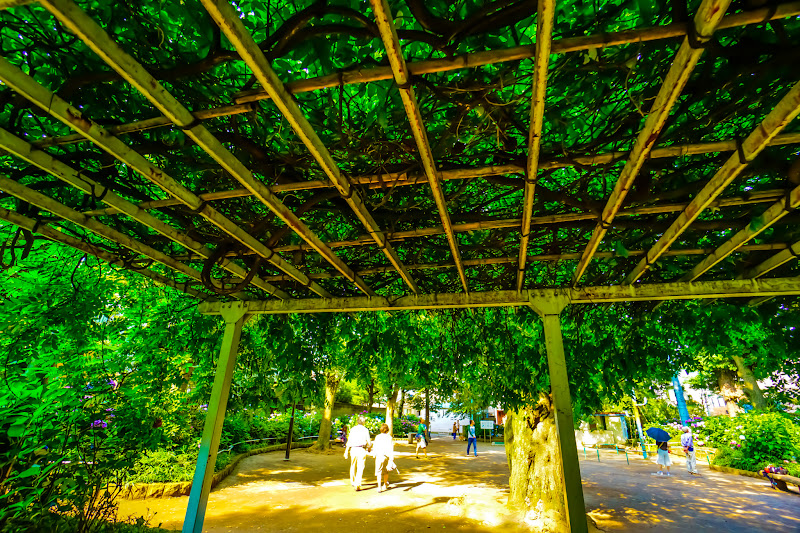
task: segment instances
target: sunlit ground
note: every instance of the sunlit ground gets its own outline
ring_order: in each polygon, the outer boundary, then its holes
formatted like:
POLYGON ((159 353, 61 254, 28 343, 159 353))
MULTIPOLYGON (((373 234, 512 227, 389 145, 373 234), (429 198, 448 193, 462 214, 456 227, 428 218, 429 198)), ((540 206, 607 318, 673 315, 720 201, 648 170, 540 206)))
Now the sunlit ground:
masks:
MULTIPOLYGON (((349 462, 343 459, 341 449, 327 455, 294 450, 291 462, 284 462, 282 452, 248 457, 210 496, 204 532, 308 532, 379 533, 414 532, 430 529, 477 532, 526 530, 517 517, 504 509, 507 492, 507 467, 504 447, 481 444, 478 457, 465 457, 465 444, 442 438, 432 440, 428 458, 415 459, 412 445, 397 444, 399 475, 392 475, 393 490, 377 493, 372 459, 368 459, 363 490, 356 493, 348 483, 349 462)), ((651 462, 632 457, 628 466, 624 454, 603 451, 599 463, 596 455, 580 456, 587 510, 603 531, 651 531, 800 532, 800 496, 772 491, 767 481, 710 471, 701 464, 702 477, 690 477, 679 461, 673 467, 674 477, 662 478, 649 475, 657 469, 651 462)), ((188 497, 121 502, 120 515, 152 516, 152 524, 172 529, 181 528, 188 497)))

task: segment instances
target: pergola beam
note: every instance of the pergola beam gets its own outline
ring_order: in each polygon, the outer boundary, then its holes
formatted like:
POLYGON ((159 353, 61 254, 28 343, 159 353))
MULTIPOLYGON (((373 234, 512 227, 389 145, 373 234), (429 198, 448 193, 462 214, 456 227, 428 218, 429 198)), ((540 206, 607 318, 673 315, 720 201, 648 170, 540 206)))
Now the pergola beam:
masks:
MULTIPOLYGON (((415 293, 419 292, 417 285, 403 265, 400 257, 388 241, 358 192, 343 174, 313 127, 271 67, 270 63, 227 0, 202 0, 203 5, 251 70, 256 78, 272 97, 273 102, 290 124, 295 133, 303 143, 360 221, 411 290, 415 293)), ((325 246, 318 238, 315 242, 323 256, 330 260, 336 257, 330 249, 325 246)), ((355 283, 367 294, 373 294, 370 288, 351 271, 355 283)), ((270 191, 269 205, 281 202, 270 191)), ((303 224, 297 218, 294 225, 303 224)), ((262 185, 263 189, 270 190, 262 185)))
POLYGON ((530 121, 528 141, 528 152, 526 168, 522 215, 521 236, 519 255, 519 263, 517 277, 517 290, 521 290, 524 282, 527 253, 530 237, 531 221, 533 213, 535 189, 537 178, 544 112, 546 97, 548 71, 552 40, 552 35, 554 20, 555 0, 539 0, 537 9, 536 52, 534 67, 530 121))
MULTIPOLYGON (((729 207, 771 202, 780 198, 785 194, 783 190, 767 190, 753 193, 745 197, 733 197, 714 200, 713 207, 729 207)), ((453 224, 452 228, 455 233, 508 228, 519 229, 521 225, 521 218, 500 219, 453 224)), ((532 218, 531 222, 532 226, 572 223, 582 221, 596 219, 596 214, 591 212, 569 213, 546 215, 532 218)), ((679 203, 637 207, 622 210, 618 212, 617 217, 681 212, 689 203, 679 203)), ((389 240, 399 241, 411 238, 418 238, 445 234, 442 225, 433 227, 399 231, 386 234, 389 240)), ((365 235, 354 239, 339 241, 330 241, 325 244, 333 249, 347 247, 363 246, 375 244, 371 236, 365 235)), ((273 249, 277 252, 291 252, 301 250, 307 251, 314 250, 305 243, 278 246, 273 249)))
MULTIPOLYGON (((687 26, 685 22, 678 22, 667 25, 604 33, 587 36, 554 39, 550 53, 559 54, 667 39, 682 38, 687 35, 687 26)), ((535 46, 527 45, 498 50, 484 51, 438 59, 408 62, 408 68, 412 76, 466 69, 505 62, 529 59, 535 56, 535 46)), ((365 83, 393 79, 393 73, 391 67, 371 67, 351 70, 288 83, 286 88, 293 94, 315 91, 344 85, 365 83)), ((756 9, 726 16, 718 24, 717 29, 725 29, 754 24, 760 24, 800 14, 800 2, 791 2, 783 4, 756 9)), ((270 98, 269 94, 261 88, 240 93, 235 101, 239 104, 257 101, 270 98)))
POLYGON ((694 198, 634 269, 624 280, 624 284, 631 284, 638 280, 698 217, 724 190, 769 143, 774 137, 800 113, 800 81, 784 96, 776 106, 740 145, 740 149, 727 160, 712 178, 694 198))
POLYGON ((626 196, 633 186, 634 181, 663 129, 674 105, 689 79, 691 74, 704 51, 704 46, 712 37, 715 30, 728 8, 731 0, 703 0, 690 26, 691 33, 684 38, 657 95, 643 127, 636 139, 628 159, 617 181, 572 278, 573 286, 578 283, 586 270, 618 211, 622 208, 626 196))
MULTIPOLYGON (((660 301, 667 300, 765 296, 800 295, 800 278, 774 278, 772 279, 712 281, 691 283, 671 283, 553 289, 533 289, 460 293, 410 295, 395 299, 380 297, 354 297, 350 298, 277 300, 248 302, 241 303, 249 314, 273 314, 418 310, 427 309, 526 306, 538 301, 542 302, 565 299, 572 304, 587 304, 635 301, 660 301)), ((237 304, 217 303, 200 303, 199 310, 205 314, 221 314, 223 310, 237 304)))
MULTIPOLYGON (((670 146, 653 149, 649 155, 649 159, 660 158, 679 157, 719 152, 734 152, 737 146, 736 140, 670 146)), ((371 188, 392 188, 402 186, 409 186, 428 183, 426 175, 404 172, 382 174, 374 174, 351 177, 351 183, 371 188)), ((630 152, 620 151, 594 155, 577 156, 539 161, 539 169, 550 169, 583 166, 604 165, 627 158, 630 152)), ((450 180, 469 179, 512 174, 522 174, 526 171, 523 166, 516 164, 507 164, 471 168, 455 169, 440 171, 440 179, 445 181, 450 180)), ((328 188, 334 187, 328 180, 310 180, 299 182, 270 185, 271 190, 276 193, 328 188)), ((206 202, 251 196, 252 194, 247 188, 200 194, 199 198, 206 202)), ((800 144, 800 133, 779 134, 769 142, 769 146, 800 144)), ((144 209, 156 209, 182 204, 179 200, 172 198, 143 202, 137 205, 144 209)), ((112 207, 84 212, 90 216, 114 214, 119 212, 112 207)), ((33 142, 34 146, 39 147, 39 143, 33 142)), ((622 211, 616 215, 621 216, 622 211)))
POLYGON ((680 281, 693 281, 724 259, 732 254, 742 247, 749 241, 770 227, 783 217, 796 209, 800 204, 800 187, 796 187, 780 200, 768 208, 764 213, 757 217, 747 226, 724 243, 680 279, 680 281))
MULTIPOLYGON (((0 148, 5 150, 75 187, 85 193, 102 199, 103 202, 174 242, 205 259, 211 258, 212 252, 209 248, 136 206, 80 172, 62 163, 43 151, 37 150, 30 144, 0 127, 0 148)), ((282 299, 289 298, 289 295, 254 275, 251 282, 254 286, 282 299)), ((248 275, 244 268, 226 259, 222 259, 219 266, 244 280, 248 275)))
POLYGON ((82 115, 78 109, 72 106, 0 56, 0 79, 18 93, 75 131, 83 135, 99 147, 153 183, 210 222, 246 247, 320 296, 329 296, 328 292, 310 279, 296 267, 268 248, 238 225, 204 202, 196 195, 140 154, 129 147, 96 123, 82 115))
POLYGON ((387 0, 370 0, 379 32, 385 48, 394 80, 398 87, 423 168, 431 189, 440 217, 455 265, 465 293, 470 292, 465 273, 457 240, 453 231, 444 193, 434 159, 411 79, 411 75, 402 52, 392 15, 387 0))
MULTIPOLYGON (((516 263, 519 258, 510 256, 476 259, 468 259, 463 261, 464 266, 468 267, 475 266, 485 266, 516 263)), ((527 259, 530 262, 552 262, 581 259, 581 252, 574 253, 529 255, 527 259)), ((782 250, 788 249, 789 245, 785 243, 773 243, 769 244, 744 245, 737 251, 744 252, 782 250)), ((704 255, 714 252, 714 248, 694 248, 692 249, 670 250, 664 256, 681 256, 704 255)), ((450 262, 444 263, 430 263, 410 264, 406 267, 411 270, 440 269, 455 268, 454 264, 450 262)), ((362 276, 390 273, 394 270, 390 267, 375 267, 361 270, 357 273, 362 276)), ((327 279, 339 277, 336 273, 325 272, 308 274, 313 279, 327 279)), ((623 257, 615 252, 599 252, 595 255, 595 259, 607 259, 623 257)), ((265 276, 265 280, 270 282, 291 281, 287 275, 277 275, 275 276, 265 276)), ((629 250, 628 257, 644 256, 647 250, 629 250)))
POLYGON ((0 220, 4 221, 36 234, 40 235, 52 241, 63 244, 107 262, 112 265, 124 268, 141 275, 159 284, 170 287, 202 300, 209 298, 210 294, 194 289, 186 282, 178 282, 148 268, 136 269, 130 268, 129 264, 118 256, 64 233, 46 223, 42 223, 26 216, 4 208, 0 208, 0 220))

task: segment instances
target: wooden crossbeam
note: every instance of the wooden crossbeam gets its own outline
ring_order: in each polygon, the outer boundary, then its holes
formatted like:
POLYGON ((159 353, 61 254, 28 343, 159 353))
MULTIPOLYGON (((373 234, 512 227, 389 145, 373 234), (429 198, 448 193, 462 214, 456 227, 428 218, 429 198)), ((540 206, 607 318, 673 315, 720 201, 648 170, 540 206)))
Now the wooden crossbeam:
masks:
POLYGON ((72 106, 0 56, 0 79, 15 91, 75 131, 82 134, 98 146, 184 204, 246 247, 320 296, 330 296, 327 291, 311 280, 302 272, 268 248, 235 223, 204 202, 196 195, 140 154, 129 147, 96 123, 82 115, 78 109, 72 106))
MULTIPOLYGON (((667 25, 604 33, 586 36, 563 38, 553 40, 551 54, 561 54, 665 39, 684 38, 687 34, 687 26, 685 22, 678 22, 667 25)), ((413 76, 473 68, 505 62, 529 59, 535 56, 535 45, 527 45, 498 50, 484 51, 438 59, 408 62, 409 73, 413 76)), ((393 79, 393 73, 390 67, 379 67, 360 68, 289 83, 286 88, 294 94, 331 88, 343 85, 365 83, 393 79)), ((788 2, 783 4, 756 9, 726 16, 718 24, 717 29, 725 29, 754 24, 763 24, 770 21, 800 15, 800 2, 788 2)), ((261 88, 239 93, 235 101, 240 104, 262 100, 270 97, 268 93, 261 88)))
POLYGON ((0 0, 0 10, 4 10, 9 9, 15 7, 27 5, 32 3, 36 0, 0 0))
MULTIPOLYGON (((687 28, 686 23, 679 22, 667 25, 553 40, 551 53, 559 54, 644 42, 685 37, 687 28)), ((452 58, 407 62, 412 76, 471 68, 534 57, 535 46, 521 46, 502 50, 486 51, 454 56, 452 58)), ((390 67, 371 67, 352 70, 286 83, 285 87, 290 94, 297 94, 347 85, 392 79, 393 75, 390 67)), ((719 24, 717 29, 724 29, 767 22, 800 15, 800 2, 788 2, 782 4, 725 16, 719 24)), ((271 97, 263 88, 240 93, 237 98, 239 104, 194 112, 195 119, 204 120, 252 111, 251 103, 271 97)), ((109 131, 117 135, 174 125, 168 118, 161 116, 127 124, 108 127, 109 131)), ((65 144, 85 141, 85 137, 75 134, 38 140, 37 147, 65 144)), ((6 0, 12 3, 19 0, 6 0)))
POLYGON ((522 215, 521 236, 516 290, 521 290, 524 280, 528 246, 530 239, 531 221, 533 213, 535 186, 537 178, 545 102, 546 98, 547 80, 552 40, 552 33, 554 21, 555 0, 539 0, 537 9, 536 52, 534 67, 530 121, 528 141, 528 154, 526 168, 522 215))
POLYGON ((710 41, 716 28, 729 6, 731 0, 703 0, 690 26, 694 36, 687 35, 679 48, 642 128, 634 144, 628 159, 603 210, 600 220, 594 231, 572 278, 573 286, 579 282, 617 213, 622 207, 626 196, 632 187, 638 173, 666 123, 672 109, 704 50, 704 43, 710 41))
MULTIPOLYGON (((565 299, 572 304, 589 304, 634 301, 652 301, 763 296, 783 296, 800 294, 800 278, 776 278, 772 279, 712 281, 691 283, 671 283, 553 289, 537 289, 418 295, 411 295, 392 300, 382 297, 324 298, 244 302, 248 314, 273 314, 410 310, 456 308, 529 306, 532 302, 565 299)), ((217 303, 201 303, 198 310, 205 314, 219 314, 233 304, 217 303)))
POLYGON ((740 248, 749 241, 770 227, 783 217, 796 209, 800 204, 800 187, 796 187, 780 200, 768 208, 764 213, 757 217, 746 227, 738 232, 714 251, 686 274, 680 278, 680 281, 693 281, 740 248))
POLYGON ((78 212, 59 202, 21 184, 7 177, 0 175, 0 190, 31 204, 56 216, 69 221, 112 242, 114 242, 182 274, 202 284, 201 273, 187 265, 177 261, 169 256, 122 233, 78 212))
MULTIPOLYGON (((465 259, 463 263, 465 267, 499 265, 517 263, 518 257, 507 256, 501 257, 474 259, 465 259)), ((531 255, 526 259, 530 262, 552 262, 581 259, 581 252, 576 253, 546 254, 531 255)), ((746 245, 739 248, 739 252, 786 250, 789 246, 785 243, 771 243, 769 244, 746 245)), ((698 248, 692 249, 670 250, 664 254, 667 256, 681 256, 704 255, 713 252, 714 248, 698 248)), ((442 269, 451 269, 456 266, 451 262, 431 263, 410 264, 406 267, 411 270, 442 269)), ((394 270, 390 267, 374 267, 361 270, 357 273, 362 276, 390 273, 394 270)), ((313 279, 329 279, 339 277, 337 273, 324 272, 308 274, 313 279)), ((615 252, 599 252, 595 255, 595 259, 606 259, 623 257, 615 252)), ((291 281, 289 277, 285 275, 275 275, 265 277, 266 281, 272 282, 291 281)), ((629 257, 643 256, 646 250, 632 250, 627 252, 629 257)), ((177 256, 178 260, 183 259, 177 256)))
POLYGON ((118 46, 102 28, 71 0, 40 0, 47 9, 109 65, 131 84, 202 149, 208 154, 303 239, 310 244, 327 260, 365 293, 369 295, 373 293, 362 281, 357 279, 350 268, 339 258, 293 213, 262 183, 254 178, 251 172, 215 137, 205 127, 202 123, 198 124, 189 110, 178 101, 134 59, 118 46))
MULTIPOLYGON (((55 159, 45 152, 36 149, 29 143, 0 127, 0 148, 36 166, 54 176, 86 193, 102 199, 104 203, 116 209, 197 255, 207 259, 213 254, 210 249, 155 217, 92 180, 84 174, 55 159)), ((264 281, 255 275, 250 283, 270 294, 280 298, 289 298, 288 294, 264 281)), ((243 280, 248 274, 242 267, 228 260, 222 260, 219 266, 243 280)))
MULTIPOLYGON (((743 197, 724 198, 715 200, 711 207, 729 207, 771 202, 780 199, 786 193, 782 190, 768 190, 751 193, 743 197)), ((452 228, 455 233, 510 228, 520 229, 521 225, 521 218, 501 219, 453 224, 452 228)), ((589 212, 582 213, 568 213, 548 215, 533 217, 531 221, 532 226, 560 224, 596 219, 596 214, 589 212)), ((689 203, 680 203, 638 207, 621 210, 617 213, 617 217, 671 213, 682 211, 689 203)), ((386 235, 389 240, 399 241, 411 238, 419 238, 445 234, 442 225, 434 227, 413 229, 393 232, 386 235)), ((374 244, 373 240, 368 234, 354 239, 339 241, 330 241, 326 244, 333 249, 348 247, 364 246, 374 244)), ((309 251, 314 250, 306 244, 301 243, 278 246, 273 249, 277 252, 309 251)))
POLYGON ((800 240, 785 249, 745 272, 740 279, 754 279, 760 277, 800 256, 800 240))
POLYGON ((443 191, 424 123, 421 115, 408 68, 400 46, 399 40, 387 0, 369 0, 374 12, 377 26, 386 51, 393 76, 400 93, 423 168, 432 192, 458 274, 465 292, 470 292, 463 266, 458 243, 454 234, 443 191))
POLYGON ((156 272, 148 268, 138 269, 131 269, 128 263, 116 255, 73 237, 62 232, 46 223, 42 223, 8 209, 0 208, 0 220, 14 225, 42 236, 50 240, 63 244, 107 262, 112 265, 123 267, 152 280, 159 284, 171 287, 199 299, 204 300, 211 298, 210 294, 194 289, 186 282, 181 283, 156 272))
MULTIPOLYGON (((203 4, 213 19, 228 38, 261 85, 269 92, 276 106, 291 125, 295 133, 309 151, 328 177, 410 289, 415 293, 419 292, 417 285, 403 264, 400 258, 367 208, 358 192, 343 174, 320 138, 272 68, 266 57, 240 19, 228 0, 202 0, 203 4)), ((371 290, 353 274, 354 280, 364 292, 371 294, 371 290)), ((270 203, 279 202, 273 194, 270 203)), ((328 249, 324 253, 333 257, 333 252, 328 249)))
POLYGON ((800 83, 796 83, 777 105, 741 144, 741 148, 726 161, 712 178, 694 198, 634 269, 624 280, 624 284, 631 284, 638 280, 650 267, 678 238, 697 218, 700 214, 746 167, 768 144, 774 137, 800 113, 800 83))
MULTIPOLYGON (((670 146, 653 149, 649 155, 650 159, 735 151, 737 144, 733 140, 670 146)), ((425 174, 414 174, 406 172, 386 173, 350 177, 351 183, 371 188, 389 188, 429 183, 425 174)), ((619 151, 601 154, 540 160, 539 169, 567 168, 577 166, 605 165, 628 157, 629 152, 619 151)), ((440 171, 440 179, 445 181, 524 173, 525 169, 522 165, 506 164, 440 171)), ((327 180, 311 180, 299 182, 272 185, 270 189, 274 192, 285 192, 329 188, 334 186, 327 180)), ((245 189, 231 190, 200 194, 199 199, 208 202, 218 200, 251 196, 250 190, 245 189)), ((769 142, 769 146, 800 144, 800 133, 779 134, 769 142)), ((179 200, 172 198, 143 202, 137 205, 144 209, 156 209, 182 204, 179 200)), ((89 216, 116 214, 116 210, 112 207, 84 212, 89 216)))

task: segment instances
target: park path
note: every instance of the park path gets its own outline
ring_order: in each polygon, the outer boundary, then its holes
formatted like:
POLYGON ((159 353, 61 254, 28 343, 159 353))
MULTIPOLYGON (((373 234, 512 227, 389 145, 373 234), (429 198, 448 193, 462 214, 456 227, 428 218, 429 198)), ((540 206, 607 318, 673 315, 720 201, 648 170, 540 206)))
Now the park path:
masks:
MULTIPOLYGON (((481 444, 478 457, 466 457, 464 443, 439 437, 431 442, 429 458, 415 459, 412 445, 397 443, 399 476, 393 476, 394 489, 377 494, 372 459, 367 460, 364 490, 355 493, 347 480, 349 462, 343 459, 341 447, 329 455, 294 449, 290 462, 283 461, 283 453, 270 453, 246 458, 210 495, 204 530, 210 533, 292 532, 407 533, 430 529, 481 533, 501 531, 512 533, 526 530, 516 524, 518 518, 504 509, 507 492, 507 468, 504 447, 481 444)), ((772 491, 766 481, 710 471, 701 465, 702 477, 691 477, 676 464, 671 478, 651 477, 653 463, 631 457, 629 466, 623 454, 603 452, 598 463, 596 455, 580 456, 587 509, 602 531, 654 531, 783 532, 800 532, 800 496, 772 491)), ((152 524, 171 529, 181 528, 188 497, 121 501, 120 516, 151 516, 152 524)))

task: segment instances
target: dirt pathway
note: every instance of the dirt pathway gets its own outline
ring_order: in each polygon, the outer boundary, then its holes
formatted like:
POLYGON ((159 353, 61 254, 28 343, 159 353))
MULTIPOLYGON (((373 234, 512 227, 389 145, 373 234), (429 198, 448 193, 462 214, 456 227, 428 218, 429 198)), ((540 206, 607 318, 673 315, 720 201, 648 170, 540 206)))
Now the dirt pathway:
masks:
MULTIPOLYGON (((402 533, 429 529, 477 532, 502 531, 512 533, 525 530, 516 524, 519 518, 507 512, 504 506, 507 496, 507 466, 503 447, 481 444, 478 457, 466 457, 463 443, 441 438, 432 441, 428 458, 414 459, 413 446, 397 443, 399 475, 392 476, 393 490, 377 494, 372 460, 368 458, 363 491, 355 492, 347 480, 349 462, 343 459, 341 448, 334 454, 322 455, 300 450, 292 451, 292 461, 284 462, 282 453, 263 454, 244 459, 210 496, 204 532, 287 532, 402 533)), ((587 509, 603 531, 684 531, 754 532, 800 532, 800 496, 772 491, 764 481, 703 470, 703 477, 692 477, 675 467, 673 478, 652 477, 653 464, 634 458, 627 466, 624 455, 604 452, 601 460, 580 458, 587 509)), ((152 523, 170 529, 181 529, 188 497, 121 502, 120 516, 153 516, 152 523)))

